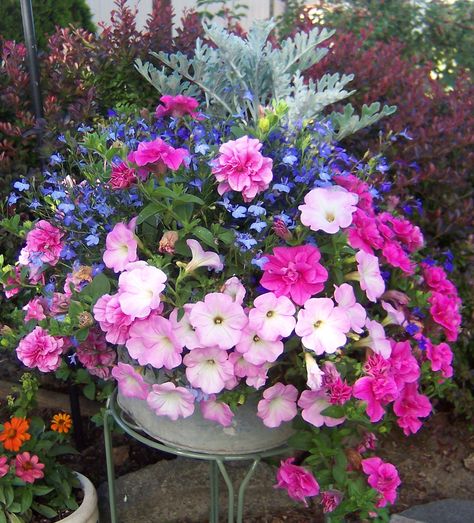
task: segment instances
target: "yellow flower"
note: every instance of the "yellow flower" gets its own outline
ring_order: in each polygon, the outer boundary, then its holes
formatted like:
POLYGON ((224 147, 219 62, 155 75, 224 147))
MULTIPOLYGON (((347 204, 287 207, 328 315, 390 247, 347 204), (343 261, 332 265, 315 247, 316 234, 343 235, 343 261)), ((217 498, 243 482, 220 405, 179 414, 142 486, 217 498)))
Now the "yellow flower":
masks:
POLYGON ((58 413, 53 416, 51 424, 51 429, 56 432, 63 433, 68 433, 72 426, 72 420, 70 415, 65 413, 58 413))

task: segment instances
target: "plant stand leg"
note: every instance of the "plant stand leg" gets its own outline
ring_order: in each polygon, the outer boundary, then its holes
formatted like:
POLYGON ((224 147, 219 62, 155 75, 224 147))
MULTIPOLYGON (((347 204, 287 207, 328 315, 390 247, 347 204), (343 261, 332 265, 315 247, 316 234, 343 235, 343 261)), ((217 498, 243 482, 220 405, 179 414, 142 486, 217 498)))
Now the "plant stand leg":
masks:
POLYGON ((106 455, 107 478, 109 498, 110 518, 111 523, 117 523, 116 504, 115 477, 114 465, 112 451, 112 443, 110 419, 111 414, 109 410, 106 410, 104 414, 104 440, 106 455))
POLYGON ((217 459, 216 462, 223 477, 227 487, 228 493, 228 523, 234 523, 234 505, 235 501, 234 490, 233 484, 229 476, 222 460, 217 459))
POLYGON ((244 498, 246 488, 258 465, 260 461, 260 458, 254 460, 249 470, 240 485, 238 494, 237 517, 237 523, 243 523, 244 498))
POLYGON ((218 475, 219 471, 218 467, 215 461, 211 461, 210 464, 210 523, 218 523, 219 517, 219 479, 218 475))

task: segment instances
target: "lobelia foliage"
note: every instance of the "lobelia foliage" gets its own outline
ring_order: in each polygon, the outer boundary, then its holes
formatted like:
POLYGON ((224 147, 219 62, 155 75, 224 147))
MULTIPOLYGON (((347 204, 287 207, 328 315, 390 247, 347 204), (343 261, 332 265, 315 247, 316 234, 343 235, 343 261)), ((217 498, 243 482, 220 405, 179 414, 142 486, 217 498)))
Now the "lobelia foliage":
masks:
MULTIPOLYGON (((260 108, 272 102, 284 102, 288 109, 285 117, 292 126, 305 119, 316 118, 322 120, 323 108, 349 96, 352 92, 347 91, 343 88, 353 79, 353 75, 324 75, 316 82, 304 83, 301 73, 320 61, 327 53, 329 49, 317 47, 334 33, 323 29, 313 29, 307 32, 300 32, 282 42, 280 47, 276 48, 267 40, 276 24, 267 21, 252 25, 247 38, 233 34, 216 24, 204 25, 206 37, 214 46, 197 41, 194 56, 190 58, 181 53, 170 55, 163 53, 151 53, 167 67, 158 69, 151 64, 137 60, 137 70, 161 93, 184 94, 195 97, 200 90, 205 94, 207 106, 215 115, 240 115, 244 119, 257 120, 260 108)), ((381 117, 393 114, 395 107, 384 106, 381 111, 379 102, 362 108, 361 116, 355 115, 353 107, 349 104, 339 113, 332 113, 325 117, 331 123, 329 139, 340 139, 378 121, 381 117)))
MULTIPOLYGON (((18 258, 2 268, 2 281, 6 299, 16 296, 25 306, 14 313, 19 325, 11 325, 7 344, 27 367, 67 374, 72 366, 112 383, 112 376, 123 394, 143 400, 158 415, 177 420, 198 411, 210 422, 231 426, 238 405, 257 394, 256 422, 271 428, 292 420, 297 431, 290 445, 306 452, 304 459, 281 462, 276 484, 302 503, 309 498, 338 522, 350 513, 362 520, 375 512, 381 520, 389 518, 386 505, 394 502, 400 481, 396 468, 374 455, 377 437, 397 425, 408 435, 418 431, 433 409, 431 400, 445 393, 453 371, 450 345, 459 336, 461 303, 442 266, 423 253, 423 234, 390 199, 384 199, 385 186, 371 184, 387 169, 382 157, 367 155, 363 161, 331 140, 336 133, 329 118, 290 121, 291 97, 268 102, 257 113, 216 115, 209 90, 202 102, 184 95, 164 95, 153 116, 148 110, 139 116, 116 113, 103 123, 62 137, 68 149, 62 156, 53 155, 41 182, 18 180, 12 193, 38 214, 36 222, 22 223, 16 217, 1 224, 26 242, 18 258)), ((249 92, 250 101, 258 98, 258 93, 249 92)))

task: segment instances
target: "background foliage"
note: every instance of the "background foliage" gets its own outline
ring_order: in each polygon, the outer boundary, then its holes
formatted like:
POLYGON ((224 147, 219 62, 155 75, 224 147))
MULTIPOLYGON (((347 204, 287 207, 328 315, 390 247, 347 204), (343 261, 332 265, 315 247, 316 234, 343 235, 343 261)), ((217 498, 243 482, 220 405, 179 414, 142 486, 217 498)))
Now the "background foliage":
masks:
MULTIPOLYGON (((86 0, 32 0, 36 35, 38 43, 38 47, 42 49, 46 47, 48 38, 51 35, 55 32, 57 26, 65 28, 72 24, 73 26, 83 28, 89 31, 95 31, 90 10, 86 0)), ((24 40, 20 4, 19 0, 2 0, 0 7, 0 34, 5 39, 20 42, 24 40)))

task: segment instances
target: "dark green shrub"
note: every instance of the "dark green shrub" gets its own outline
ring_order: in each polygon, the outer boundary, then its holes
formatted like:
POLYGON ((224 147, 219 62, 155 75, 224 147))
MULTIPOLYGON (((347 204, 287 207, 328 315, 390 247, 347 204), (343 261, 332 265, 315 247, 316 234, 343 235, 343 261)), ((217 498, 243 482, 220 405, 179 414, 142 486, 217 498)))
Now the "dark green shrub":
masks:
MULTIPOLYGON (((86 0, 32 0, 36 35, 38 43, 38 47, 42 49, 46 47, 48 37, 54 33, 57 26, 62 27, 67 27, 72 24, 73 26, 83 28, 94 33, 95 29, 92 19, 91 13, 86 0)), ((6 40, 14 40, 18 42, 24 40, 20 4, 19 0, 2 0, 0 7, 0 35, 6 40)))

